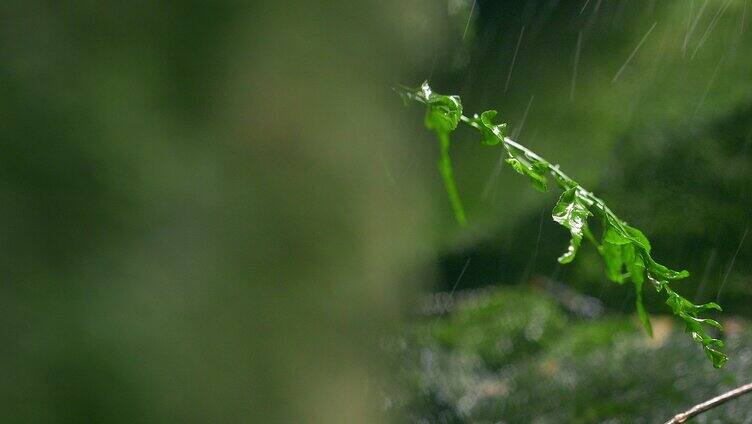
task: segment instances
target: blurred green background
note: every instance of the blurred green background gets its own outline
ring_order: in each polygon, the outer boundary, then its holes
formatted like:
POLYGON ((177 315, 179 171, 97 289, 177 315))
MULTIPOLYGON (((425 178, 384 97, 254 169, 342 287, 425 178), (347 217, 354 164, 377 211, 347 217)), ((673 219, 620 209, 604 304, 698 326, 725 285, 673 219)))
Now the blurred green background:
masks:
MULTIPOLYGON (((752 378, 752 109, 752 4, 747 0, 557 0, 267 1, 59 2, 7 0, 0 3, 0 302, 1 324, 0 422, 324 422, 653 423, 752 378), (656 258, 672 268, 687 268, 693 275, 676 289, 693 302, 719 301, 731 360, 724 370, 715 371, 653 292, 646 297, 657 335, 648 339, 635 319, 633 290, 606 281, 598 254, 586 246, 572 265, 556 264, 569 236, 549 218, 556 193, 539 194, 500 161, 502 152, 480 145, 473 131, 457 131, 452 148, 455 172, 471 226, 462 230, 454 223, 437 168, 438 146, 423 126, 420 107, 405 108, 390 88, 398 84, 418 85, 427 78, 438 92, 461 95, 467 112, 498 109, 514 138, 560 166, 651 239, 656 258)), ((697 422, 742 423, 752 421, 752 398, 736 401, 698 418, 697 422)))

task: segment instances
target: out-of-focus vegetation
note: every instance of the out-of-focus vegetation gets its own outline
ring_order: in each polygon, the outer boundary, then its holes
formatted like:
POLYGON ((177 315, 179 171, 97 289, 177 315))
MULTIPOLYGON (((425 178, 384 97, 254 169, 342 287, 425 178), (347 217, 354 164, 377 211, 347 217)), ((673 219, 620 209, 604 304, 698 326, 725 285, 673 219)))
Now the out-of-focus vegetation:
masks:
POLYGON ((412 130, 400 125, 389 87, 396 81, 417 78, 415 69, 428 67, 444 13, 433 9, 430 2, 272 1, 83 1, 8 0, 0 2, 0 358, 0 423, 152 422, 210 423, 378 422, 382 400, 371 384, 385 373, 378 342, 425 280, 427 204, 419 173, 391 182, 384 178, 385 163, 413 155, 412 130))
MULTIPOLYGON (((708 393, 720 393, 748 382, 749 370, 752 365, 752 332, 747 321, 734 319, 727 322, 727 348, 734 359, 723 371, 705 365, 702 352, 694 347, 673 320, 666 318, 655 320, 655 337, 646 339, 637 320, 626 316, 610 315, 588 320, 569 314, 545 291, 526 288, 506 288, 468 292, 438 317, 427 316, 417 321, 388 347, 396 355, 404 390, 387 394, 388 405, 395 414, 407 414, 412 422, 537 423, 585 423, 602 422, 649 423, 662 422, 693 404, 706 400, 708 393)), ((752 418, 752 398, 741 398, 703 416, 695 422, 743 423, 752 418)))
MULTIPOLYGON (((752 196, 752 4, 743 0, 622 0, 212 1, 55 2, 40 0, 0 1, 0 335, 0 422, 111 422, 401 422, 656 422, 738 383, 751 381, 749 320, 752 297, 752 235, 748 234, 752 196), (390 87, 425 80, 463 97, 469 111, 497 108, 513 138, 559 164, 650 238, 655 256, 674 269, 685 265, 692 275, 676 291, 695 303, 718 301, 730 360, 722 371, 715 371, 664 314, 664 300, 650 293, 644 300, 657 334, 652 340, 637 330, 633 292, 605 281, 599 254, 585 245, 572 265, 555 262, 569 236, 546 216, 557 199, 530 190, 469 132, 452 139, 453 172, 465 204, 467 228, 457 226, 435 163, 438 148, 421 126, 420 112, 403 108, 390 87)), ((739 399, 697 421, 748 422, 750 399, 739 399)))

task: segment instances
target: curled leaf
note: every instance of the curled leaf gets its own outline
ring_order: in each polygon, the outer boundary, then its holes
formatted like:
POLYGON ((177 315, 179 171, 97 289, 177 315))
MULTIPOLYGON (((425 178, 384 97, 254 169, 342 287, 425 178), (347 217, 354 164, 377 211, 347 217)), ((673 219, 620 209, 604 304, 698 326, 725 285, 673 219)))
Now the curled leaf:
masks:
POLYGON ((485 145, 490 146, 496 145, 502 143, 507 133, 507 123, 494 124, 493 120, 497 115, 499 113, 495 110, 489 110, 482 113, 479 117, 476 114, 472 120, 475 125, 474 126, 481 132, 482 138, 481 142, 485 145))
POLYGON ((646 267, 650 273, 659 277, 663 279, 670 280, 674 280, 681 279, 685 278, 689 276, 689 272, 685 270, 679 271, 675 271, 668 268, 658 263, 649 256, 651 255, 646 255, 646 267))
POLYGON ((582 198, 579 187, 574 187, 563 192, 553 210, 552 216, 554 221, 569 229, 571 237, 568 249, 563 255, 558 258, 558 261, 563 264, 571 262, 574 258, 580 246, 583 235, 584 229, 587 225, 587 219, 590 214, 587 202, 582 198))
POLYGON ((455 130, 462 116, 462 105, 459 96, 452 95, 450 96, 437 94, 432 91, 427 81, 421 85, 421 90, 426 101, 428 107, 425 120, 426 128, 441 132, 449 132, 455 130))
POLYGON ((692 335, 693 340, 701 344, 706 354, 716 368, 722 367, 729 358, 718 349, 724 346, 723 341, 710 336, 705 329, 705 325, 722 331, 722 325, 713 319, 698 317, 699 312, 713 309, 720 310, 720 306, 713 302, 701 305, 696 305, 669 288, 667 284, 663 284, 663 288, 669 296, 666 303, 678 317, 682 319, 685 323, 686 331, 692 335))
POLYGON ((524 163, 517 158, 512 156, 511 156, 505 160, 512 168, 520 174, 525 175, 529 177, 534 187, 539 191, 546 192, 548 188, 548 181, 544 174, 538 171, 531 165, 524 163))
POLYGON ((440 133, 448 133, 456 129, 462 117, 462 105, 459 96, 453 95, 443 95, 435 93, 426 80, 419 89, 413 89, 402 86, 397 87, 394 89, 402 98, 406 103, 411 101, 421 103, 427 106, 425 120, 425 124, 427 128, 440 133))

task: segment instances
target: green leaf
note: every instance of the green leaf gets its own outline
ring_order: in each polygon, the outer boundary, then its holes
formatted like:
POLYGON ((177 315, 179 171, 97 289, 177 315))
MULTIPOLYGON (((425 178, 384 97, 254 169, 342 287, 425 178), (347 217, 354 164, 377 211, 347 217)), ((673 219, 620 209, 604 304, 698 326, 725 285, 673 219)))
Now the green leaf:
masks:
POLYGON ((622 270, 624 263, 622 256, 622 250, 620 245, 609 243, 604 241, 601 248, 601 254, 604 260, 606 276, 612 281, 620 284, 624 282, 624 278, 622 270))
MULTIPOLYGON (((636 296, 636 307, 639 318, 648 333, 652 336, 652 329, 649 318, 643 303, 643 287, 646 273, 658 291, 668 289, 668 281, 688 277, 688 271, 674 271, 656 262, 650 255, 651 246, 646 236, 640 231, 615 218, 607 216, 604 219, 605 230, 600 251, 604 259, 606 275, 613 281, 620 283, 624 282, 623 266, 628 274, 634 285, 636 296)), ((716 322, 711 320, 707 321, 697 318, 697 313, 701 310, 712 306, 694 305, 679 296, 673 291, 667 302, 674 309, 674 313, 686 322, 691 321, 693 326, 704 325, 715 326, 716 322)), ((695 330, 692 334, 704 334, 695 330)))
POLYGON ((676 280, 686 278, 689 276, 689 272, 685 270, 679 271, 675 271, 668 268, 654 261, 650 255, 646 255, 646 267, 649 272, 654 275, 666 280, 676 280))
POLYGON ((645 251, 649 253, 651 250, 651 246, 649 241, 645 235, 639 230, 624 223, 624 227, 628 235, 628 238, 639 247, 645 251))
POLYGON ((479 118, 477 115, 471 120, 475 124, 474 126, 481 132, 482 138, 481 142, 485 145, 490 146, 496 145, 502 142, 507 133, 507 123, 494 124, 493 119, 497 116, 498 112, 495 110, 489 110, 482 113, 479 118))
POLYGON ((642 250, 648 253, 651 251, 651 246, 648 240, 641 231, 629 225, 615 217, 605 213, 604 222, 604 227, 613 229, 615 233, 611 236, 615 240, 619 240, 619 242, 614 241, 614 243, 621 244, 629 242, 634 244, 642 250))
POLYGON ((421 103, 427 106, 425 120, 425 124, 428 129, 441 133, 448 133, 456 129, 462 117, 462 105, 459 96, 453 95, 442 95, 434 92, 426 80, 419 89, 413 89, 402 86, 396 87, 395 90, 402 98, 406 103, 411 101, 421 103))
POLYGON ((693 340, 701 344, 706 354, 716 368, 722 367, 729 358, 716 348, 723 348, 724 342, 708 335, 705 329, 706 326, 722 330, 721 324, 712 319, 699 317, 698 313, 709 310, 720 310, 720 306, 712 302, 701 305, 696 305, 691 302, 672 290, 666 283, 662 286, 668 296, 666 303, 678 317, 682 319, 685 323, 686 331, 691 334, 693 340))
POLYGON ((623 245, 624 257, 624 261, 628 272, 633 283, 636 295, 636 299, 635 303, 638 316, 646 331, 649 336, 653 336, 652 326, 648 315, 644 307, 643 300, 643 291, 645 267, 642 259, 633 245, 623 245))
POLYGON ((421 91, 428 107, 425 120, 425 124, 427 128, 439 132, 450 132, 456 129, 462 115, 462 105, 459 96, 451 95, 453 96, 441 95, 433 92, 427 81, 421 85, 421 91))
POLYGON ((627 238, 619 234, 615 227, 609 225, 604 233, 603 242, 616 245, 622 245, 631 243, 630 239, 627 238))
POLYGON ((531 164, 532 169, 541 175, 545 175, 545 173, 550 171, 550 165, 547 163, 541 162, 536 160, 532 158, 528 158, 528 160, 531 164))
POLYGON ((711 346, 703 346, 706 354, 713 364, 714 367, 719 369, 723 367, 728 360, 729 359, 727 355, 711 346))
POLYGON ((526 164, 514 157, 510 157, 505 160, 515 171, 522 175, 525 175, 529 177, 534 187, 539 191, 546 192, 548 188, 548 182, 546 177, 532 166, 526 164))
POLYGON ((634 249, 629 239, 622 236, 612 227, 608 227, 604 233, 602 243, 599 250, 604 260, 605 272, 608 278, 612 281, 620 284, 624 282, 624 276, 623 269, 626 264, 625 256, 626 252, 625 249, 634 249))
POLYGON ((646 240, 639 240, 639 236, 631 236, 627 237, 620 234, 616 228, 609 226, 605 230, 600 251, 605 263, 605 270, 607 277, 613 281, 621 284, 625 281, 624 267, 633 283, 636 296, 635 304, 638 316, 647 333, 652 337, 652 327, 643 303, 643 291, 645 268, 644 262, 639 252, 645 244, 646 240))
POLYGON ((570 263, 574 258, 581 244, 584 229, 587 225, 587 219, 591 214, 588 208, 588 204, 586 200, 582 198, 579 186, 578 186, 563 192, 553 210, 552 216, 554 221, 569 229, 571 237, 569 248, 558 260, 562 264, 570 263))

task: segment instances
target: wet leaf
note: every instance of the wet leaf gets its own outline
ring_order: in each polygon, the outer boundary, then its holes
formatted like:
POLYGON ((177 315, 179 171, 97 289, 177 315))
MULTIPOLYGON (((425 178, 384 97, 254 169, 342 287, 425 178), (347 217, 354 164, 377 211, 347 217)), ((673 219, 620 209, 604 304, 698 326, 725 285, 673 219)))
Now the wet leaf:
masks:
POLYGON ((425 119, 425 124, 427 128, 441 133, 448 133, 456 129, 462 116, 462 105, 459 96, 453 95, 442 95, 434 92, 426 80, 419 89, 413 89, 402 86, 396 87, 395 90, 402 98, 404 102, 414 101, 426 105, 427 107, 425 119))
POLYGON ((580 246, 583 235, 584 229, 587 225, 587 219, 590 214, 587 203, 581 196, 579 187, 574 187, 563 192, 553 210, 552 216, 554 220, 561 225, 569 229, 571 237, 569 248, 563 255, 558 258, 558 261, 563 264, 571 262, 574 258, 580 246))
POLYGON ((668 296, 666 303, 671 308, 673 312, 685 322, 686 331, 691 334, 693 339, 697 342, 701 344, 706 354, 716 368, 720 368, 728 361, 728 357, 718 349, 724 346, 723 341, 710 336, 705 329, 706 326, 714 328, 718 330, 722 330, 722 325, 713 319, 697 317, 700 312, 713 309, 720 310, 720 306, 713 302, 701 305, 696 305, 691 302, 669 288, 667 284, 663 284, 663 288, 666 292, 668 296))
POLYGON ((542 174, 536 171, 533 167, 526 164, 514 157, 509 157, 504 161, 520 174, 528 176, 534 187, 539 191, 546 192, 548 188, 547 178, 542 174))
POLYGON ((476 128, 481 132, 482 138, 481 142, 485 145, 490 146, 496 145, 502 142, 507 133, 507 123, 495 124, 493 121, 498 113, 496 110, 489 110, 484 112, 478 118, 477 114, 472 120, 476 124, 476 128))
POLYGON ((643 298, 643 291, 645 267, 642 259, 633 245, 624 245, 624 261, 631 280, 633 283, 636 295, 635 306, 640 320, 648 335, 652 337, 653 333, 652 326, 650 322, 649 316, 644 307, 643 298))
POLYGON ((620 284, 624 282, 624 276, 623 269, 625 265, 625 261, 623 247, 627 246, 633 249, 629 240, 619 235, 617 231, 612 228, 608 228, 604 233, 603 240, 600 248, 600 252, 604 260, 605 270, 606 275, 610 280, 620 284))
POLYGON ((670 280, 674 280, 686 278, 689 276, 689 272, 685 270, 679 271, 675 271, 668 268, 660 264, 655 261, 648 255, 646 255, 646 268, 650 273, 663 279, 670 280))

